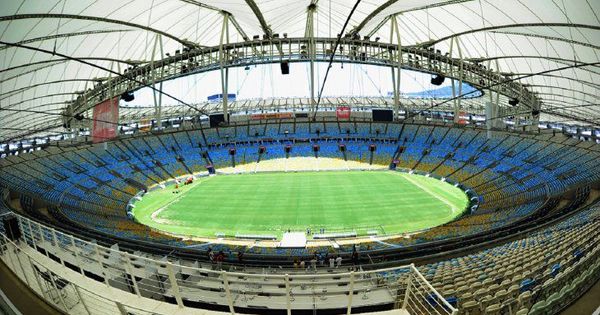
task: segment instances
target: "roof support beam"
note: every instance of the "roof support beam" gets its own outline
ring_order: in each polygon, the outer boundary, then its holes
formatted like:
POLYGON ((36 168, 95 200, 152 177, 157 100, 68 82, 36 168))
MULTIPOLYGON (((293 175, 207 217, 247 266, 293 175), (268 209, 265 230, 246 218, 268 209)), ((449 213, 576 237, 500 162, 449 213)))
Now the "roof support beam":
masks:
MULTIPOLYGON (((17 139, 23 139, 29 136, 42 133, 47 132, 54 129, 62 128, 62 123, 59 122, 55 124, 33 129, 19 128, 14 128, 2 127, 2 130, 21 131, 25 131, 21 133, 12 132, 0 139, 0 140, 4 141, 9 142, 13 141, 17 139)), ((66 134, 66 132, 52 132, 55 134, 66 134)), ((49 122, 51 121, 46 121, 49 122)))
POLYGON ((596 30, 600 30, 600 26, 596 25, 583 24, 563 23, 520 23, 516 24, 499 25, 479 28, 460 32, 433 40, 428 41, 415 45, 417 47, 428 47, 447 40, 452 38, 475 33, 480 32, 488 31, 492 31, 500 29, 512 28, 533 27, 570 27, 596 30))
MULTIPOLYGON (((45 60, 38 62, 26 64, 8 69, 1 70, 0 73, 5 71, 17 69, 34 65, 42 64, 42 66, 22 72, 6 78, 0 80, 0 84, 1 83, 15 79, 25 75, 58 65, 69 60, 57 59, 52 60, 45 60)), ((131 65, 136 65, 141 64, 144 62, 132 61, 123 61, 111 58, 79 58, 85 60, 91 60, 106 61, 116 63, 123 63, 131 65)))
POLYGON ((63 96, 69 96, 78 95, 84 93, 81 91, 77 91, 79 92, 67 92, 63 93, 47 94, 27 99, 19 101, 19 102, 9 104, 8 106, 3 106, 0 110, 1 111, 4 109, 9 109, 15 106, 28 102, 36 100, 50 97, 63 96))
MULTIPOLYGON (((53 106, 55 108, 47 109, 42 109, 46 112, 55 111, 62 111, 64 106, 70 102, 68 101, 64 101, 60 102, 57 102, 45 103, 41 105, 35 106, 35 109, 38 110, 49 106, 53 106), (58 108, 57 105, 61 105, 58 108)), ((7 111, 10 113, 3 113, 3 118, 5 119, 21 113, 25 111, 21 109, 3 108, 0 111, 7 111)), ((20 122, 18 121, 14 121, 18 123, 20 122)))
POLYGON ((229 20, 240 35, 243 39, 245 41, 249 41, 250 39, 248 36, 239 24, 235 18, 232 14, 228 13, 229 15, 229 20))
MULTIPOLYGON (((497 56, 478 58, 467 58, 466 60, 470 61, 479 62, 495 60, 506 59, 543 59, 558 62, 556 63, 567 64, 581 63, 583 61, 576 61, 572 59, 556 57, 549 56, 529 55, 505 55, 501 56, 497 56)), ((591 65, 595 67, 600 67, 600 65, 591 65)))
MULTIPOLYGON (((46 36, 29 39, 17 42, 17 44, 23 45, 35 42, 50 40, 54 39, 86 35, 101 34, 111 33, 124 32, 128 32, 132 30, 94 30, 92 31, 75 32, 58 34, 46 36)), ((14 46, 6 45, 4 46, 0 46, 0 51, 14 46)))
MULTIPOLYGON (((575 89, 559 86, 554 86, 539 84, 524 84, 526 87, 541 88, 553 89, 570 92, 582 94, 581 95, 592 97, 590 98, 600 99, 600 96, 596 94, 590 93, 585 92, 581 90, 575 89)), ((561 94, 550 93, 532 90, 538 94, 548 93, 546 94, 551 95, 558 95, 566 97, 570 97, 569 96, 561 94)))
MULTIPOLYGON (((600 126, 600 125, 596 119, 587 119, 585 115, 578 115, 576 116, 572 114, 561 113, 553 110, 543 110, 542 113, 552 115, 558 116, 562 118, 567 118, 573 121, 582 122, 588 123, 595 126, 600 126)), ((560 108, 557 109, 560 110, 560 108)))
MULTIPOLYGON (((391 14, 386 16, 383 21, 374 28, 369 34, 373 34, 374 33, 385 24, 385 22, 389 19, 391 15, 395 15, 409 12, 423 10, 431 8, 449 5, 465 2, 472 1, 474 0, 451 0, 446 2, 432 4, 413 8, 401 11, 395 12, 391 14)), ((359 23, 360 24, 349 32, 351 35, 355 35, 359 33, 369 22, 381 12, 389 7, 395 3, 399 0, 388 0, 373 11, 359 23)))
POLYGON ((192 0, 179 0, 181 1, 190 4, 198 6, 202 8, 203 8, 219 12, 224 11, 216 7, 202 3, 198 1, 192 0))
MULTIPOLYGON (((368 16, 359 23, 359 25, 352 29, 349 33, 353 36, 359 33, 362 29, 368 22, 382 11, 384 10, 399 0, 389 0, 384 3, 371 12, 368 16)), ((389 15, 386 19, 386 20, 389 19, 389 15)), ((341 35, 344 36, 344 34, 341 35)))
POLYGON ((236 29, 245 41, 248 41, 249 39, 248 35, 245 32, 241 27, 235 18, 231 13, 213 6, 209 5, 193 0, 179 0, 181 1, 190 4, 195 5, 199 7, 218 12, 229 15, 229 19, 236 29))
POLYGON ((160 30, 138 24, 125 21, 93 16, 89 16, 69 14, 45 13, 41 14, 22 14, 7 16, 0 16, 0 22, 27 19, 41 19, 54 18, 65 19, 84 20, 102 22, 123 25, 140 29, 147 31, 156 33, 176 41, 187 47, 194 48, 202 48, 203 46, 197 44, 186 40, 181 39, 178 37, 160 30))
MULTIPOLYGON (((549 78, 563 79, 575 82, 584 85, 588 86, 592 88, 599 89, 600 87, 600 83, 584 80, 578 78, 574 78, 565 76, 549 74, 541 74, 536 76, 550 77, 549 78)), ((530 75, 533 73, 502 73, 503 75, 510 76, 519 76, 530 75)))
POLYGON ((549 98, 545 99, 544 104, 547 104, 549 100, 550 101, 558 101, 566 103, 577 104, 576 102, 579 102, 581 106, 582 105, 590 105, 597 104, 597 100, 596 102, 572 96, 554 93, 538 93, 539 95, 551 97, 552 98, 549 98), (567 102, 567 100, 573 100, 573 102, 567 102))
MULTIPOLYGON (((486 58, 480 58, 468 59, 471 61, 483 61, 505 59, 522 59, 526 58, 539 59, 543 59, 552 61, 564 65, 571 66, 582 63, 584 62, 580 61, 578 62, 572 59, 568 59, 556 57, 540 56, 531 55, 529 56, 520 56, 517 55, 513 56, 498 56, 486 58)), ((600 64, 589 64, 584 67, 580 67, 577 69, 591 73, 591 74, 600 75, 600 72, 594 71, 594 69, 589 69, 585 67, 599 68, 600 64)), ((507 75, 511 76, 516 74, 501 72, 500 74, 507 75)), ((532 75, 535 73, 527 73, 526 75, 532 75)), ((539 75, 538 73, 534 75, 539 75)))
MULTIPOLYGON (((43 64, 54 63, 54 64, 48 66, 53 66, 62 63, 70 61, 70 59, 64 58, 56 59, 43 60, 35 62, 20 65, 0 70, 0 73, 27 67, 43 64)), ((94 61, 106 61, 111 62, 124 63, 129 65, 134 66, 146 63, 145 61, 141 61, 123 60, 111 58, 101 57, 75 57, 79 60, 94 61)), ((38 70, 42 69, 43 68, 38 68, 38 70)))
POLYGON ((37 87, 47 85, 64 83, 69 82, 100 82, 103 80, 95 79, 89 79, 81 78, 79 79, 67 79, 45 82, 35 84, 24 87, 0 94, 0 100, 4 100, 5 99, 13 96, 21 92, 37 87))
POLYGON ((246 0, 246 2, 251 9, 254 13, 259 22, 264 33, 265 34, 266 34, 268 38, 272 38, 272 31, 270 27, 266 22, 260 10, 254 0, 246 0))
POLYGON ((577 41, 571 39, 565 38, 535 34, 505 31, 492 31, 491 33, 499 34, 512 35, 522 36, 529 37, 540 38, 548 40, 558 41, 565 42, 570 44, 574 44, 595 49, 600 49, 600 46, 585 42, 577 41))

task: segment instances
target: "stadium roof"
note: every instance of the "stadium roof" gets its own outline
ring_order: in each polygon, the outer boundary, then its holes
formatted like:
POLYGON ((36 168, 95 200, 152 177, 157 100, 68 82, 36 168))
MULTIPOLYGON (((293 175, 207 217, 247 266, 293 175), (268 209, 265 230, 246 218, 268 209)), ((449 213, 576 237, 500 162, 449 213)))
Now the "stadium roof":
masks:
MULTIPOLYGON (((172 52, 183 47, 219 46, 223 15, 228 14, 231 22, 231 42, 243 42, 245 37, 286 32, 289 37, 302 37, 306 34, 308 7, 316 3, 314 30, 316 37, 337 37, 356 2, 349 0, 151 0, 21 0, 0 2, 0 123, 0 140, 15 138, 36 130, 60 129, 62 125, 61 113, 67 104, 96 82, 111 75, 105 70, 31 48, 41 49, 84 60, 104 68, 122 71, 128 65, 149 63, 156 34, 161 34, 165 52, 172 52)), ((543 99, 542 113, 562 113, 558 116, 546 116, 558 121, 600 126, 599 88, 600 76, 600 2, 592 0, 451 0, 447 1, 425 0, 362 0, 351 17, 346 32, 379 37, 381 42, 395 42, 390 37, 390 16, 397 16, 403 46, 435 44, 436 49, 448 52, 451 38, 460 38, 463 58, 483 61, 492 60, 501 72, 516 76, 528 76, 520 80, 543 99)))

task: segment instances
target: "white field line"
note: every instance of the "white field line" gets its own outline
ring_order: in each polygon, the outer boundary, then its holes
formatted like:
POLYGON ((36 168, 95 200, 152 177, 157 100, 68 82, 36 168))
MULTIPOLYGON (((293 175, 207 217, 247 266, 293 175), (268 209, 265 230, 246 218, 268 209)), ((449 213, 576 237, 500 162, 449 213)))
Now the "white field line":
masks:
MULTIPOLYGON (((177 202, 191 191, 197 187, 192 187, 192 188, 183 193, 179 194, 179 196, 168 203, 151 214, 151 220, 158 223, 163 224, 169 224, 173 222, 169 220, 157 218, 160 213, 171 205, 177 202)), ((209 176, 204 179, 198 182, 196 185, 198 185, 205 181, 206 181, 211 177, 209 176)))
POLYGON ((403 173, 399 173, 399 175, 403 177, 410 182, 435 198, 441 201, 447 205, 451 207, 452 215, 454 215, 458 209, 457 207, 444 198, 436 194, 430 190, 426 187, 415 181, 405 174, 403 173))

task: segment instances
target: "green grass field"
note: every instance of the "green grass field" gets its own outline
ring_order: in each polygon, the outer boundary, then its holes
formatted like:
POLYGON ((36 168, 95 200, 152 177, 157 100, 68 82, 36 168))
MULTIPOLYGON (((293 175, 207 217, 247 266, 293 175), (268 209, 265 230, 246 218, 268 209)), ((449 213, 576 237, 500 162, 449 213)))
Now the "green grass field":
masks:
POLYGON ((139 222, 160 230, 178 234, 205 237, 214 237, 215 233, 236 234, 268 234, 280 236, 289 229, 303 231, 310 227, 315 232, 324 227, 327 232, 356 231, 361 234, 375 229, 379 233, 394 234, 419 230, 443 224, 459 216, 467 205, 467 197, 459 188, 432 178, 390 171, 331 171, 327 172, 263 173, 236 175, 220 175, 199 179, 191 185, 180 187, 180 194, 174 194, 174 185, 147 193, 141 201, 136 202, 134 213, 139 222))

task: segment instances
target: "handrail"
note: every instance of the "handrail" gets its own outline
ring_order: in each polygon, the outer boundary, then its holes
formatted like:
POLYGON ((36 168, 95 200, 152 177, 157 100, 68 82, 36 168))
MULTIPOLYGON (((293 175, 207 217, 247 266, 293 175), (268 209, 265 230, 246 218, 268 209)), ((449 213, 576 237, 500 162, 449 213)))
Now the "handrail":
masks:
MULTIPOLYGON (((101 281, 109 287, 126 290, 117 284, 125 278, 131 279, 130 285, 136 290, 127 292, 140 295, 141 289, 165 296, 173 297, 180 308, 185 307, 184 299, 196 298, 202 301, 208 293, 221 287, 222 306, 229 306, 230 310, 240 307, 248 307, 242 301, 233 298, 235 294, 248 295, 273 294, 265 306, 278 309, 284 304, 283 299, 291 300, 291 294, 284 294, 284 290, 297 290, 293 293, 297 298, 326 295, 337 296, 327 307, 345 307, 344 299, 352 299, 353 294, 345 293, 360 290, 366 296, 371 289, 375 291, 396 288, 391 296, 381 295, 372 302, 367 299, 358 300, 352 303, 354 308, 372 305, 391 305, 395 299, 394 294, 400 294, 403 288, 395 279, 416 273, 419 281, 415 282, 409 277, 407 289, 412 286, 420 288, 417 292, 428 292, 439 300, 445 300, 427 281, 412 264, 369 271, 362 270, 307 274, 304 270, 299 273, 293 273, 286 269, 286 274, 273 274, 268 271, 246 272, 215 270, 196 265, 187 266, 180 263, 139 256, 82 240, 71 235, 65 234, 16 214, 19 224, 22 233, 21 242, 13 242, 0 232, 4 241, 0 245, 0 253, 14 253, 2 258, 12 260, 8 266, 15 268, 20 264, 22 271, 14 270, 32 288, 26 269, 35 269, 22 259, 9 257, 35 253, 39 259, 30 256, 29 262, 36 261, 37 265, 51 280, 59 275, 69 280, 66 285, 72 285, 82 303, 86 305, 85 300, 90 294, 81 295, 79 290, 84 289, 77 281, 101 281), (162 281, 167 290, 150 287, 151 283, 141 284, 153 274, 163 274, 162 281), (197 278, 203 282, 188 282, 185 277, 176 277, 180 272, 189 275, 207 275, 197 278), (22 250, 4 252, 2 244, 9 244, 22 250), (297 291, 300 286, 312 286, 313 290, 297 291), (103 280, 90 277, 89 274, 101 274, 103 280), (58 272, 60 266, 69 268, 58 272), (353 283, 360 284, 360 289, 355 288, 353 283), (318 291, 315 286, 324 288, 318 291), (281 294, 275 293, 281 289, 281 294), (290 284, 294 287, 285 286, 290 284)), ((68 299, 53 302, 63 310, 70 312, 71 308, 64 302, 68 299)), ((111 297, 103 296, 104 290, 99 290, 92 298, 111 301, 111 297)), ((306 304, 287 303, 288 311, 306 304)), ((58 290, 63 290, 55 284, 66 282, 58 279, 51 284, 58 290)), ((131 307, 139 307, 134 300, 126 299, 132 303, 131 307)), ((261 307, 261 303, 253 302, 253 307, 261 307)), ((453 311, 452 307, 445 303, 448 310, 453 311)), ((406 295, 412 294, 407 290, 406 295)), ((432 314, 435 310, 429 309, 432 314)))

